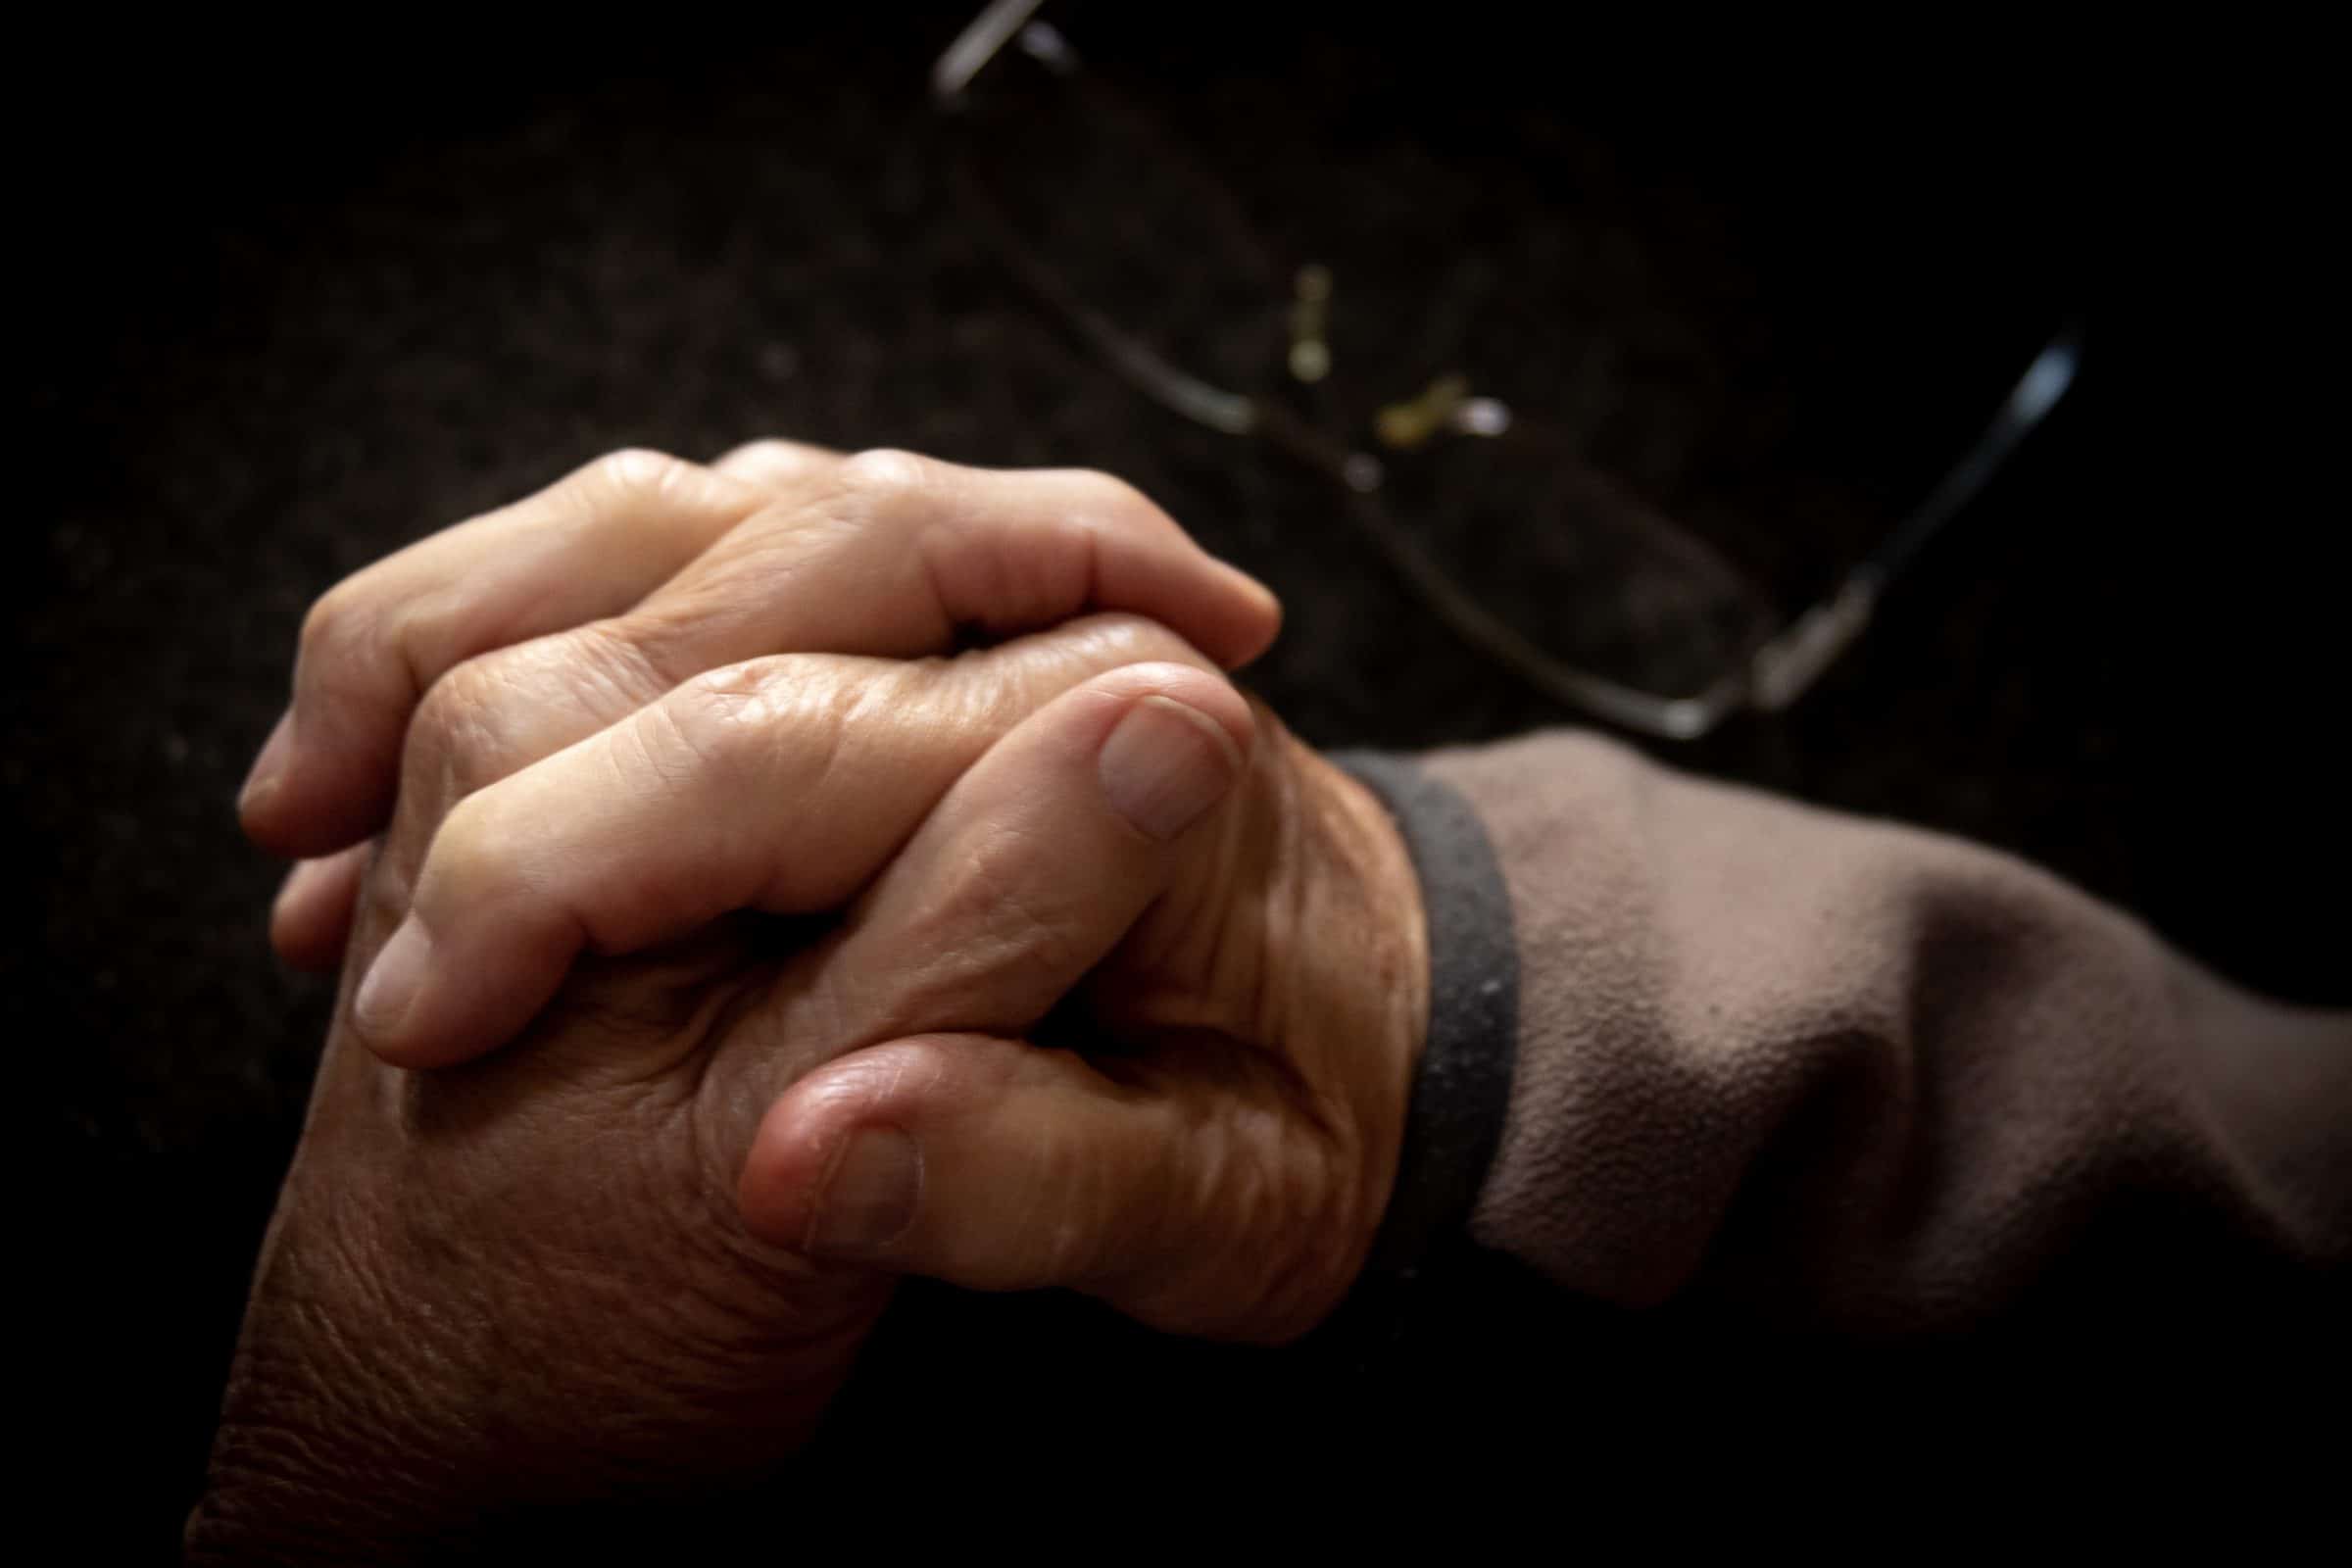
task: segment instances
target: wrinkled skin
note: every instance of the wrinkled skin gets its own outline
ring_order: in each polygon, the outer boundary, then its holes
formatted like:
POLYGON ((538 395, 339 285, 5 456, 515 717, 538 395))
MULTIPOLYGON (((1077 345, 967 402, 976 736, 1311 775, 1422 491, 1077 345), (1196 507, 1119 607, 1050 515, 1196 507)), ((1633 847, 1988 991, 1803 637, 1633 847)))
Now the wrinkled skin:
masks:
MULTIPOLYGON (((1070 986, 1037 987, 1095 938, 1042 927, 973 932, 1004 907, 1003 867, 974 861, 969 886, 938 888, 898 988, 845 987, 830 967, 859 925, 857 906, 837 927, 747 913, 657 953, 588 958, 521 1038, 475 1061, 421 1074, 384 1065, 353 1036, 352 983, 397 923, 434 825, 495 766, 466 755, 507 727, 494 706, 514 684, 476 674, 429 703, 409 739, 398 818, 364 886, 346 979, 307 1126, 262 1254, 205 1500, 188 1533, 193 1561, 413 1556, 519 1508, 681 1496, 777 1467, 807 1442, 909 1258, 821 1262, 785 1239, 803 1234, 792 1193, 767 1193, 765 1223, 748 1226, 740 1204, 746 1158, 775 1099, 809 1071, 872 1046, 938 1058, 971 1095, 1010 1084, 1055 1054, 1014 1044, 1070 986), (978 1031, 969 1042, 902 1043, 935 1031, 978 1031)), ((1104 1194, 1105 1211, 1003 1260, 959 1266, 967 1284, 1076 1284, 1163 1328, 1272 1342, 1302 1333, 1331 1309, 1358 1270, 1391 1184, 1426 988, 1411 871, 1378 807, 1265 716, 1234 796, 1189 836, 1174 880, 1084 985, 1086 1028, 1122 1045, 1099 1069, 1196 1148, 1152 1195, 1104 1194), (1116 1235, 1129 1244, 1078 1256, 1066 1238, 1116 1235)), ((804 699, 812 680, 838 683, 842 701, 774 705, 794 724, 926 708, 937 716, 943 791, 968 760, 1056 691, 1144 658, 1205 662, 1152 624, 1118 619, 945 661, 790 661, 769 673, 804 699)), ((845 897, 869 883, 917 824, 884 823, 845 897)))

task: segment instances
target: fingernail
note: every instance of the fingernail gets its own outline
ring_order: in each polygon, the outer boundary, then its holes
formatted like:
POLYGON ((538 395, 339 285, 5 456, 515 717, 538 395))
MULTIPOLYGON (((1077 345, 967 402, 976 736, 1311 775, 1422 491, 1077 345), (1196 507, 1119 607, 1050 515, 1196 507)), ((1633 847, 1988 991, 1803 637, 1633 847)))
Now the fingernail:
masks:
POLYGON ((1224 728, 1202 712, 1167 698, 1154 696, 1138 702, 1104 741, 1098 760, 1102 787, 1114 809, 1140 831, 1156 840, 1173 839, 1218 802, 1229 791, 1240 764, 1224 728))
POLYGON ((239 793, 238 809, 240 813, 248 812, 267 803, 282 783, 292 749, 291 731, 292 715, 290 711, 280 717, 260 752, 239 793))
POLYGON ((922 1163, 919 1149, 910 1137, 897 1128, 875 1127, 855 1133, 837 1159, 821 1193, 809 1236, 809 1250, 821 1252, 870 1252, 896 1240, 913 1220, 921 1187, 922 1163))
POLYGON ((409 1011, 424 980, 431 954, 431 936, 413 915, 405 920, 371 964, 353 1002, 354 1020, 364 1034, 379 1037, 395 1031, 409 1011))

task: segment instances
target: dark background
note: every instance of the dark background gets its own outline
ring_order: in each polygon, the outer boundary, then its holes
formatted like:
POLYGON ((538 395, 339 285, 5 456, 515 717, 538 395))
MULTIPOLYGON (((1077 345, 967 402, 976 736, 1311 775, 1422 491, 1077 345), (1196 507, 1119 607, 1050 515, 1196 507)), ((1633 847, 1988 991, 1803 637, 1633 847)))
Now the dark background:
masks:
MULTIPOLYGON (((1314 742, 1418 748, 1572 720, 1461 649, 1385 572, 1313 486, 1141 403, 1036 309, 967 230, 941 190, 922 76, 963 8, 912 4, 782 30, 505 38, 418 23, 360 45, 220 35, 34 35, 14 68, 19 207, 17 538, 4 786, 24 927, 0 958, 36 1161, 20 1202, 40 1267, 41 1366, 73 1395, 43 1426, 52 1457, 111 1498, 93 1528, 161 1551, 193 1494, 253 1252, 294 1133, 329 990, 272 964, 263 921, 277 870, 239 842, 229 803, 282 699, 295 625, 311 598, 397 544, 525 492, 623 443, 708 456, 757 434, 1116 470, 1286 597, 1290 628, 1252 682, 1314 742)), ((2067 312, 2088 349, 2077 393, 1888 601, 1881 625, 1796 710, 1663 756, 1820 802, 1946 828, 2025 854, 2139 913, 2242 983, 2309 1002, 2352 1004, 2341 892, 2352 865, 2333 757, 2344 708, 2336 365, 2321 107, 2288 48, 2075 35, 1984 16, 1911 37, 1721 32, 1692 15, 1563 37, 1475 5, 1400 26, 1262 7, 1092 19, 1095 36, 1180 108, 1217 107, 1267 154, 1240 185, 1299 232, 1441 179, 1538 192, 1522 221, 1560 241, 1559 309, 1487 338, 1583 378, 1588 456, 1682 515, 1892 519, 1982 419, 1955 394, 2067 312)), ((1921 1441, 2028 1409, 2021 1444, 2090 1424, 2190 1449, 2216 1436, 2171 1391, 2230 1396, 2241 1434, 2339 1384, 2314 1287, 2185 1264, 2160 1301, 2058 1291, 1960 1343, 1886 1353, 1765 1341, 1690 1312, 1636 1324, 1552 1301, 1488 1260, 1462 1259, 1395 1331, 1277 1356, 1152 1344, 1074 1303, 913 1298, 847 1408, 828 1471, 837 1483, 864 1459, 1184 1454, 1208 1466, 1353 1441, 1470 1447, 1527 1424, 1583 1466, 1630 1465, 1687 1425, 1754 1439, 1779 1408, 1921 1441)), ((1343 286, 1446 310, 1446 270, 1379 251, 1336 263, 1343 286)), ((1437 242, 1458 258, 1525 237, 1473 224, 1437 242)))

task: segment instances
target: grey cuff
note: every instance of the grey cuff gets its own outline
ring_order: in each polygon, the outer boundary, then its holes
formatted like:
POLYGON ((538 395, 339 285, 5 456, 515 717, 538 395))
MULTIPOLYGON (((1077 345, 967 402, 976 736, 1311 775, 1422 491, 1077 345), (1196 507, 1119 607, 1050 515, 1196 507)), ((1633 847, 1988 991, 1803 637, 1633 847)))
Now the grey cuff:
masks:
POLYGON ((1435 1246, 1466 1234, 1468 1220, 1500 1142, 1513 1077, 1518 1024, 1518 956, 1507 888, 1483 825, 1462 796, 1401 758, 1353 751, 1331 759, 1378 795, 1397 823, 1420 881, 1429 939, 1431 1017, 1413 1087, 1396 1185, 1363 1276, 1367 1284, 1412 1276, 1435 1246))

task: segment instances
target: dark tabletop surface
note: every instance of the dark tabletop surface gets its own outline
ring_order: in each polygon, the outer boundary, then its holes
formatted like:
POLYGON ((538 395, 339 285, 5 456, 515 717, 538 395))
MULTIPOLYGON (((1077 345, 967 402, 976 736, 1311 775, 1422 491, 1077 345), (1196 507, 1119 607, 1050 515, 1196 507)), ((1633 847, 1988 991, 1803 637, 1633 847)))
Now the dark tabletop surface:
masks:
MULTIPOLYGON (((162 1544, 193 1494, 251 1259, 293 1135, 330 991, 273 965, 262 924, 276 871, 235 834, 233 789, 283 700, 293 630, 312 597, 385 551, 630 443, 703 457, 762 432, 998 464, 1079 463, 1123 473, 1287 598, 1289 629, 1250 680, 1312 741, 1413 749, 1573 720, 1450 640, 1304 481, 1140 403, 1010 283, 944 197, 920 80, 959 9, 910 5, 774 36, 514 42, 421 32, 290 62, 215 35, 163 39, 126 64, 71 26, 19 66, 69 63, 19 100, 21 251, 17 574, 4 758, 22 930, 0 956, 38 1161, 20 1205, 60 1280, 46 1367, 73 1387, 54 1452, 117 1494, 100 1527, 162 1544)), ((2102 38, 1947 39, 1847 71, 1801 37, 1714 38, 1699 62, 1678 28, 1547 42, 1473 6, 1441 30, 1197 11, 1171 32, 1104 23, 1096 36, 1144 85, 1255 142, 1241 195, 1286 235, 1340 217, 1413 225, 1434 190, 1495 195, 1428 240, 1337 263, 1344 291, 1470 334, 1484 374, 1554 388, 1589 459, 1678 514, 1846 529, 1899 513, 1972 431, 1988 378, 2065 312, 2084 323, 2086 365, 2076 394, 1896 591, 1874 632, 1797 710, 1661 756, 1830 805, 1948 828, 2024 854, 2130 907, 2230 976, 2301 1001, 2352 1003, 2343 944, 2341 502, 2322 465, 2341 441, 2304 380, 2319 364, 2313 113, 2284 89, 2232 114, 2126 85, 2141 76, 2102 38), (1533 255, 1554 270, 1500 330, 1490 276, 1533 255)), ((1023 1444, 1133 1449, 1241 1412, 1253 1430, 1337 1387, 1466 1424, 1529 1401, 1524 1367, 1708 1396, 1748 1342, 1712 1326, 1662 1331, 1573 1312, 1470 1259, 1460 1288, 1379 1348, 1269 1356, 1150 1345, 1072 1302, 914 1299, 844 1421, 836 1455, 940 1450, 1009 1421, 1023 1444), (943 1437, 904 1413, 949 1406, 943 1437)), ((2057 1309, 2016 1330, 2073 1356, 2095 1337, 2057 1309)), ((2175 1319, 2177 1354, 2211 1369, 2241 1351, 2175 1319)), ((1901 1373, 1954 1398, 1957 1375, 1901 1373)))

